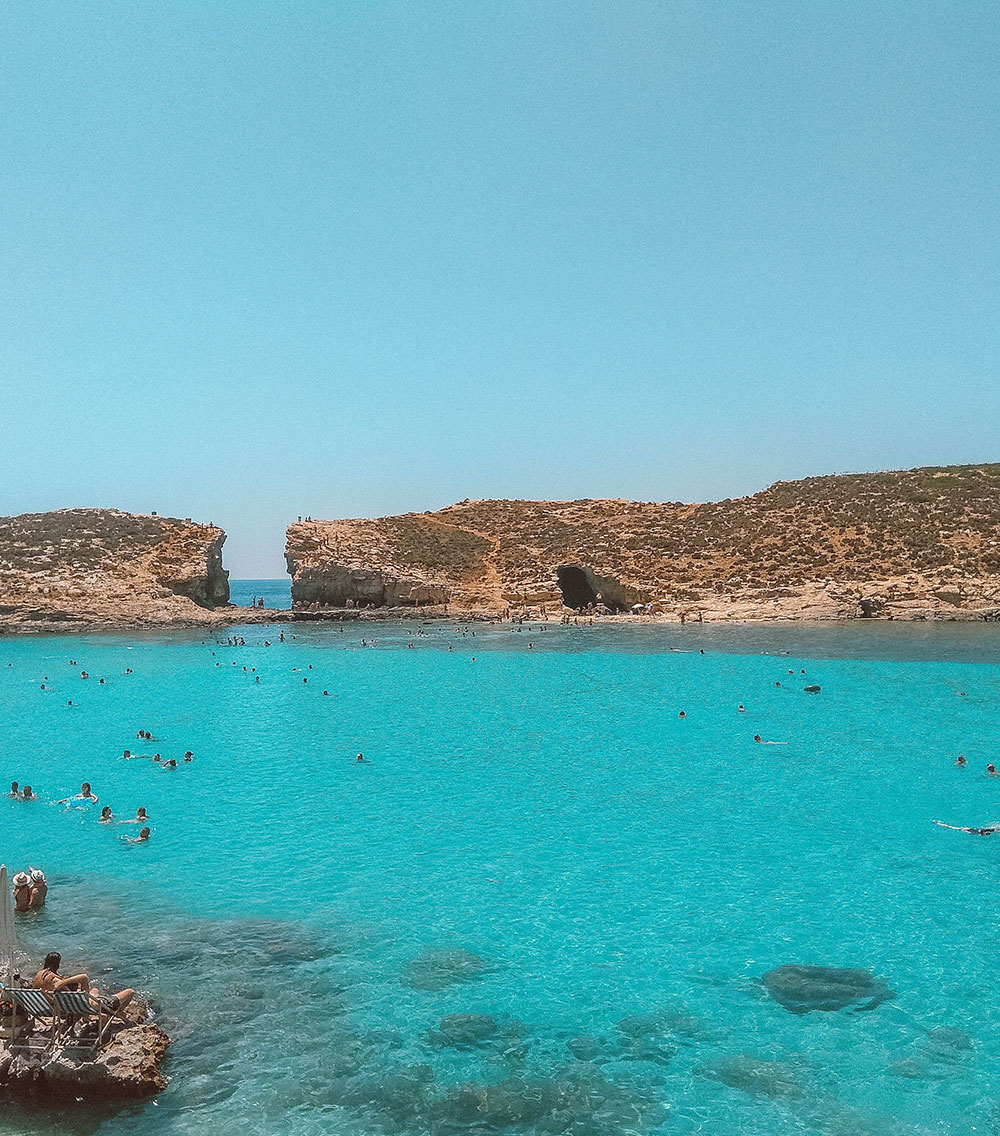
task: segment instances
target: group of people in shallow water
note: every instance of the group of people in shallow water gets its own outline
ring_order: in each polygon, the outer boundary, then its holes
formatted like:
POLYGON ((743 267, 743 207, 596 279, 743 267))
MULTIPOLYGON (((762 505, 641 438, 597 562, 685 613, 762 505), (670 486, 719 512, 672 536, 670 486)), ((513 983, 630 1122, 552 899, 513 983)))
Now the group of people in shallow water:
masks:
MULTIPOLYGON (((140 825, 140 833, 134 837, 122 837, 123 841, 130 844, 143 843, 149 840, 151 831, 148 825, 147 810, 143 807, 138 807, 135 818, 116 819, 110 806, 104 805, 98 821, 105 824, 140 825)), ((99 799, 93 791, 90 782, 83 782, 79 793, 60 799, 56 803, 72 808, 85 808, 99 803, 99 799)), ((21 789, 18 782, 13 781, 8 795, 10 799, 22 801, 36 801, 40 799, 27 784, 21 789)), ((40 906, 44 904, 44 894, 41 901, 32 906, 40 906)), ((28 910, 18 906, 18 910, 28 910)))
POLYGON ((22 913, 41 909, 45 904, 48 889, 45 874, 41 869, 31 867, 27 870, 15 874, 12 881, 12 891, 16 911, 22 913))

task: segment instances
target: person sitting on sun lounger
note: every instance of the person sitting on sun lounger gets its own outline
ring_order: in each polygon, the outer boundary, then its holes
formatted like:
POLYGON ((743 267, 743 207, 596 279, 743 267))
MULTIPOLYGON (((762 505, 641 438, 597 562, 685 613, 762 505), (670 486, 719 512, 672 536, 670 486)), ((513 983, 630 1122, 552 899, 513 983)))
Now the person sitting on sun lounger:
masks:
POLYGON ((61 962, 61 955, 57 952, 51 952, 46 956, 42 967, 33 978, 32 986, 48 993, 55 993, 64 990, 78 990, 89 994, 94 1003, 111 1012, 119 1011, 129 1004, 135 994, 133 988, 125 989, 110 997, 102 998, 96 987, 91 987, 88 975, 84 973, 71 976, 62 976, 58 973, 61 962))

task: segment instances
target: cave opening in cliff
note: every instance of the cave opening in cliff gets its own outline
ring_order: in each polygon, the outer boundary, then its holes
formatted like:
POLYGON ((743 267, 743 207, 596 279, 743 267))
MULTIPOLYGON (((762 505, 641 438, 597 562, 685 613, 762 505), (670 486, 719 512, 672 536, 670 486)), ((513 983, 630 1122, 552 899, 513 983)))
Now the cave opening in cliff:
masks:
POLYGON ((599 602, 598 595, 592 586, 584 569, 574 565, 564 565, 557 568, 557 582, 562 594, 564 606, 576 610, 581 610, 599 602))

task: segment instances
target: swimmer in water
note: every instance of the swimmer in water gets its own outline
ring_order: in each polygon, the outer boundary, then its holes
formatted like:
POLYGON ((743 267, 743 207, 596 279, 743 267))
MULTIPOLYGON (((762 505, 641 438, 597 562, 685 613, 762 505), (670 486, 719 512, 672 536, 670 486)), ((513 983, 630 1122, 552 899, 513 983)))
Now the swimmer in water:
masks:
POLYGON ((81 786, 81 792, 75 796, 63 799, 57 802, 63 804, 72 804, 77 801, 81 806, 98 803, 98 798, 92 791, 90 783, 84 782, 81 786))
POLYGON ((105 824, 112 823, 113 817, 111 806, 104 806, 102 809, 101 814, 99 818, 99 822, 105 824))
POLYGON ((682 709, 679 713, 678 717, 682 719, 687 717, 686 716, 686 712, 682 709))
POLYGON ((118 824, 133 824, 146 825, 148 822, 147 810, 143 807, 138 807, 135 818, 131 818, 119 821, 118 824))
POLYGON ((987 765, 986 770, 987 774, 995 776, 1000 775, 992 763, 987 765))
POLYGON ((192 751, 186 751, 183 758, 184 762, 193 762, 193 755, 192 751))
POLYGON ((755 743, 766 745, 787 745, 791 743, 785 741, 765 741, 759 734, 755 734, 753 739, 755 743))
POLYGON ((143 827, 137 836, 133 837, 120 837, 123 843, 131 845, 148 842, 150 838, 150 827, 143 827))
POLYGON ((739 702, 738 707, 738 712, 741 713, 746 713, 745 708, 743 704, 739 702))
POLYGON ((177 761, 174 759, 170 759, 162 763, 161 768, 165 770, 173 770, 177 768, 177 761))
POLYGON ((967 760, 963 754, 959 754, 955 762, 956 766, 963 767, 967 766, 967 760))
POLYGON ((355 761, 358 763, 365 762, 366 759, 364 758, 363 754, 359 752, 356 757, 355 761))
POLYGON ((27 801, 40 799, 33 792, 31 785, 25 785, 23 788, 21 799, 27 801))
POLYGON ((11 789, 9 795, 10 798, 15 799, 19 797, 19 784, 16 780, 11 783, 11 789))
POLYGON ((1000 831, 1000 822, 995 822, 990 825, 980 828, 953 826, 937 820, 932 822, 937 825, 951 830, 964 832, 964 833, 982 836, 992 835, 1000 831))

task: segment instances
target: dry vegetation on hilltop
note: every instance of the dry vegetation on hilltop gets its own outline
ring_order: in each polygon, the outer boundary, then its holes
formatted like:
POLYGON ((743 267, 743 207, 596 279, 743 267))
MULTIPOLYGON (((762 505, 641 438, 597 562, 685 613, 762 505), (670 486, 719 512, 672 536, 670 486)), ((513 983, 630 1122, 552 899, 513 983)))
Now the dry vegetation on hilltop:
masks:
POLYGON ((228 575, 222 568, 221 550, 226 535, 218 528, 182 520, 103 509, 74 509, 0 518, 0 622, 9 625, 35 621, 98 623, 141 620, 161 622, 198 617, 199 611, 228 603, 228 575))
POLYGON ((465 501, 433 513, 361 521, 309 522, 288 529, 288 560, 296 580, 311 573, 316 581, 331 567, 434 585, 460 606, 501 608, 511 603, 553 603, 562 600, 556 573, 562 565, 578 565, 607 602, 622 606, 638 597, 669 611, 701 609, 738 615, 848 615, 883 610, 902 614, 1000 605, 1000 465, 919 468, 900 472, 831 476, 779 483, 750 497, 696 505, 597 500, 565 502, 465 501))

